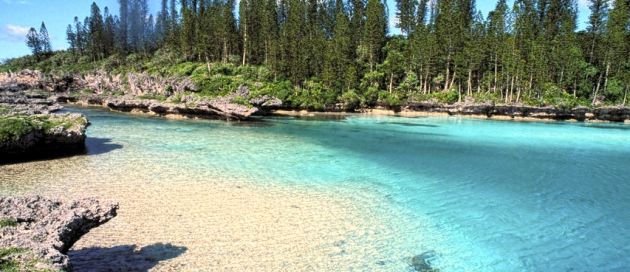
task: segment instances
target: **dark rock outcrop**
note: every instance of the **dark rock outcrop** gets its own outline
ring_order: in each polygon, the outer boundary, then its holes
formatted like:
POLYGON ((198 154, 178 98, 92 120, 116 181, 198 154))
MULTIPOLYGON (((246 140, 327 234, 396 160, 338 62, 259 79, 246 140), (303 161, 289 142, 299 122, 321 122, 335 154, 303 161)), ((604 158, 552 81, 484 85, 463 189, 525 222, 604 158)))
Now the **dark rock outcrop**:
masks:
POLYGON ((451 105, 439 103, 434 101, 411 103, 403 109, 410 111, 444 113, 451 115, 475 115, 491 117, 501 116, 511 118, 527 118, 538 119, 561 120, 575 120, 582 121, 589 120, 593 121, 595 120, 619 122, 630 120, 630 108, 624 107, 604 107, 591 110, 588 108, 580 106, 570 109, 565 109, 548 106, 544 107, 539 107, 515 104, 508 105, 485 103, 456 103, 451 105))
POLYGON ((0 90, 0 110, 2 110, 1 114, 26 114, 30 115, 35 114, 49 114, 61 110, 63 107, 57 103, 54 99, 50 99, 47 94, 40 91, 29 90, 27 91, 8 91, 4 90, 0 90))
POLYGON ((35 262, 37 263, 36 268, 57 270, 68 269, 68 261, 67 252, 80 238, 91 230, 107 222, 117 215, 118 203, 102 203, 95 199, 87 199, 64 202, 36 196, 32 197, 0 197, 0 218, 6 220, 13 220, 14 224, 0 228, 0 248, 14 248, 26 250, 6 257, 13 260, 35 262))
POLYGON ((73 113, 71 114, 51 114, 29 115, 10 115, 0 116, 0 157, 0 163, 17 161, 28 159, 48 156, 57 154, 64 155, 83 151, 85 146, 86 129, 89 124, 86 118, 80 114, 73 113))

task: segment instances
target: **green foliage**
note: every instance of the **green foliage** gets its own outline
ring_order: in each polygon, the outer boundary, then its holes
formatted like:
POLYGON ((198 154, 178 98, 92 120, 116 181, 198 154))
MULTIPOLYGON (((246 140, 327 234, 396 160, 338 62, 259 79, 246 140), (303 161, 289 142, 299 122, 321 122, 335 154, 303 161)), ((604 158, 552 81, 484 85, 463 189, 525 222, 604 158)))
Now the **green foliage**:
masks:
POLYGON ((397 90, 398 91, 402 93, 410 93, 416 91, 418 87, 419 83, 418 77, 417 77, 416 73, 411 72, 407 72, 403 81, 398 85, 397 90))
POLYGON ((24 271, 37 272, 54 272, 48 269, 43 269, 37 268, 38 264, 49 262, 45 260, 40 260, 32 257, 32 254, 27 249, 21 248, 10 247, 8 248, 0 248, 0 271, 7 272, 20 272, 24 271), (27 254, 28 252, 31 256, 25 258, 15 259, 9 259, 14 255, 23 254, 27 254))
POLYGON ((316 110, 324 110, 328 106, 332 106, 335 102, 337 97, 335 92, 327 88, 321 83, 313 80, 310 80, 305 83, 303 88, 296 88, 294 94, 288 98, 294 107, 316 110))
POLYGON ((14 260, 8 260, 4 259, 12 255, 19 254, 26 252, 26 250, 24 249, 10 247, 12 248, 0 248, 0 271, 11 272, 20 272, 21 270, 21 265, 18 261, 14 260))
POLYGON ((29 116, 20 115, 16 116, 0 116, 0 142, 17 141, 26 135, 35 131, 50 132, 50 130, 56 127, 61 126, 67 129, 81 125, 85 125, 87 122, 86 118, 71 119, 64 116, 56 116, 52 117, 48 115, 39 115, 29 116))
POLYGON ((400 108, 403 104, 405 100, 401 94, 396 93, 380 92, 379 94, 378 103, 382 105, 387 107, 396 109, 400 108))
POLYGON ((361 97, 354 90, 350 90, 345 92, 339 97, 339 101, 344 104, 343 105, 345 110, 354 110, 360 107, 361 103, 361 97))
POLYGON ((17 226, 17 221, 13 219, 3 218, 5 219, 0 219, 0 228, 7 227, 13 227, 17 226))
POLYGON ((503 99, 500 93, 496 92, 477 92, 473 94, 473 97, 474 101, 481 103, 491 103, 495 104, 502 103, 503 99))
POLYGON ((459 93, 455 90, 448 90, 450 91, 446 91, 438 92, 434 93, 433 97, 439 101, 439 102, 448 104, 452 104, 458 101, 459 97, 459 93))
POLYGON ((36 127, 32 124, 28 118, 22 117, 0 117, 0 142, 5 142, 19 140, 20 138, 36 129, 36 127))
MULTIPOLYGON (((477 11, 473 1, 420 1, 396 0, 396 12, 403 35, 388 36, 388 11, 384 1, 373 0, 325 1, 304 0, 188 1, 163 0, 155 25, 145 7, 147 0, 120 0, 119 21, 107 10, 92 4, 91 14, 85 21, 77 19, 66 30, 70 50, 43 54, 46 45, 31 43, 39 54, 8 60, 0 66, 0 71, 17 71, 28 68, 56 74, 71 73, 83 74, 101 69, 109 73, 146 72, 160 76, 190 77, 199 88, 198 95, 210 97, 227 94, 240 85, 248 85, 253 95, 271 95, 288 102, 288 106, 322 109, 339 102, 355 107, 357 96, 362 107, 381 105, 397 107, 405 103, 406 99, 421 100, 433 99, 451 104, 460 98, 457 89, 479 101, 499 103, 522 103, 568 107, 605 97, 605 104, 624 104, 630 84, 630 60, 630 48, 627 41, 630 16, 628 1, 591 0, 591 15, 586 31, 577 31, 577 11, 571 1, 499 1, 486 18, 477 11), (518 95, 504 97, 509 91, 516 91, 518 95), (238 21, 235 15, 238 3, 238 21)), ((30 40, 37 41, 36 31, 32 31, 30 40)))

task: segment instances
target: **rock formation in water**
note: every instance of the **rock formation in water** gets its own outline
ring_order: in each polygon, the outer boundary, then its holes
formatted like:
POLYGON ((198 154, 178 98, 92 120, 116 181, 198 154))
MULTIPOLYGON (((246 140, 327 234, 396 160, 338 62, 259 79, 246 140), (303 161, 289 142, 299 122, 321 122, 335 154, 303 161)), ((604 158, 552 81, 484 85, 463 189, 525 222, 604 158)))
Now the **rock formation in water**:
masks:
POLYGON ((89 123, 85 117, 80 114, 73 113, 71 114, 48 114, 26 115, 0 115, 0 155, 0 163, 10 161, 19 160, 23 158, 41 156, 58 153, 66 154, 82 150, 84 149, 86 136, 85 132, 89 123))
POLYGON ((4 197, 0 198, 0 229, 0 253, 0 263, 11 264, 18 266, 27 271, 31 269, 49 269, 54 271, 68 269, 68 261, 67 252, 80 238, 91 230, 107 222, 117 215, 118 204, 100 202, 95 199, 87 199, 63 202, 38 196, 32 197, 4 197))

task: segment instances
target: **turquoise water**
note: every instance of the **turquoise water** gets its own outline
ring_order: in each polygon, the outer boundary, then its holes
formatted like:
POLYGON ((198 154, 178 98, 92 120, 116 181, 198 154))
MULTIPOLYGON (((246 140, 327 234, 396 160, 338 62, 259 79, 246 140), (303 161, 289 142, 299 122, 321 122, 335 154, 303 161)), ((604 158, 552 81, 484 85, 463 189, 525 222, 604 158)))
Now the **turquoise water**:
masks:
MULTIPOLYGON (((92 153, 110 153, 110 157, 133 155, 147 165, 173 166, 188 171, 210 172, 236 179, 245 179, 257 182, 330 189, 350 195, 368 190, 384 196, 374 207, 385 207, 400 211, 401 216, 388 221, 399 234, 391 238, 391 250, 403 249, 417 254, 433 250, 432 265, 442 271, 630 271, 630 126, 617 124, 535 123, 479 120, 448 117, 409 118, 352 116, 340 119, 302 119, 290 117, 265 118, 253 123, 228 123, 220 121, 170 121, 111 113, 99 110, 75 109, 88 115, 92 125, 89 130, 88 150, 92 153)), ((154 173, 156 179, 160 179, 162 173, 154 173)))

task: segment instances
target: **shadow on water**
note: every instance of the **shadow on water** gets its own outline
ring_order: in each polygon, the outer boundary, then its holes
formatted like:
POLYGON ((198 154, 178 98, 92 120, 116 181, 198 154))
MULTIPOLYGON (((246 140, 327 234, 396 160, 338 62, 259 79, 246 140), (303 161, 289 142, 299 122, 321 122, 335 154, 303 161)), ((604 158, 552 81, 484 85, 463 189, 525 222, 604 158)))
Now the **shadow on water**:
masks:
POLYGON ((105 138, 98 138, 88 137, 85 142, 85 146, 86 146, 84 154, 89 155, 99 155, 111 152, 112 151, 123 148, 123 146, 119 144, 111 143, 111 139, 105 138))
POLYGON ((26 153, 16 154, 3 154, 0 158, 0 165, 5 165, 50 160, 67 158, 75 156, 88 155, 87 156, 104 154, 124 147, 122 145, 111 143, 111 139, 103 138, 95 138, 89 137, 85 139, 85 146, 67 145, 39 146, 34 148, 30 151, 26 153))
POLYGON ((181 247, 168 244, 158 243, 146 246, 138 249, 136 245, 123 245, 106 248, 97 247, 73 250, 68 253, 70 265, 75 272, 88 271, 94 272, 99 271, 148 271, 156 266, 159 262, 176 258, 187 251, 187 247, 181 247))
POLYGON ((628 131, 630 130, 630 126, 623 124, 581 124, 580 126, 587 128, 601 129, 608 130, 615 130, 628 131))
POLYGON ((426 127, 435 128, 439 127, 438 125, 426 124, 411 123, 401 122, 379 122, 378 124, 394 125, 398 125, 410 127, 426 127))

